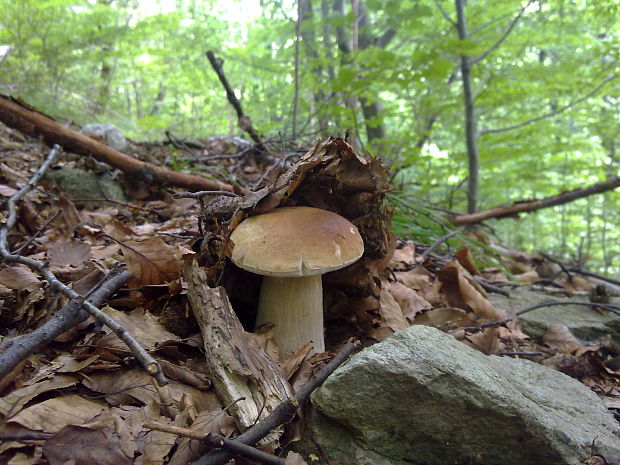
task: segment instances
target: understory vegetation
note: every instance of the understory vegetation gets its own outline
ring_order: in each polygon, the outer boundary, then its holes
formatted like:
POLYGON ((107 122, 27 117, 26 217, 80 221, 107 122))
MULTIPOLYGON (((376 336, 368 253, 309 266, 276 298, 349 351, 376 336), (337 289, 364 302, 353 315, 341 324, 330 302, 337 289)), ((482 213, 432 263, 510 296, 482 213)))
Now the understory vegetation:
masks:
MULTIPOLYGON (((309 148, 320 137, 349 134, 354 146, 380 156, 392 169, 395 213, 394 232, 430 242, 448 232, 438 225, 446 212, 471 212, 557 194, 619 177, 620 113, 620 4, 615 0, 541 0, 492 2, 455 0, 345 0, 252 1, 0 0, 0 45, 14 48, 0 66, 0 92, 20 98, 62 121, 114 123, 135 140, 162 140, 166 131, 177 137, 198 139, 214 135, 244 135, 237 125, 237 117, 204 53, 211 49, 223 62, 224 70, 253 125, 267 140, 309 148)), ((488 221, 485 231, 494 242, 529 251, 541 250, 567 262, 608 274, 620 273, 620 192, 612 190, 514 218, 488 221)))

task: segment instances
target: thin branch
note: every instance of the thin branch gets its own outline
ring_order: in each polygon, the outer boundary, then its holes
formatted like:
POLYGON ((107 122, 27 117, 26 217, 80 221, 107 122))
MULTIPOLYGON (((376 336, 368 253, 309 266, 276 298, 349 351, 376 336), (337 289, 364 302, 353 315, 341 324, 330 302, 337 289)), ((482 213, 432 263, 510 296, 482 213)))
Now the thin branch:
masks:
POLYGON ((588 99, 601 89, 604 85, 618 77, 618 75, 609 75, 589 92, 583 96, 570 102, 564 106, 558 109, 520 123, 510 126, 502 128, 484 130, 479 132, 478 138, 488 134, 505 132, 517 129, 534 123, 541 120, 555 116, 588 99))
POLYGON ((172 425, 169 425, 153 421, 148 421, 143 424, 144 428, 170 433, 175 435, 197 440, 212 447, 227 449, 235 453, 260 462, 271 465, 285 465, 285 460, 257 449, 251 446, 224 437, 218 434, 212 433, 202 433, 193 430, 172 425))
POLYGON ((447 12, 442 6, 439 0, 434 0, 434 2, 437 7, 445 19, 450 23, 452 27, 457 28, 457 23, 451 18, 447 12))
POLYGON ((419 263, 422 264, 426 261, 433 251, 435 249, 444 242, 451 238, 453 236, 460 232, 458 229, 450 232, 436 240, 419 258, 419 263))
POLYGON ((160 384, 166 384, 167 382, 157 361, 151 357, 127 331, 126 329, 113 319, 59 280, 49 269, 45 264, 36 260, 11 253, 8 249, 8 233, 15 226, 17 219, 17 203, 26 193, 30 191, 41 178, 52 163, 56 161, 60 146, 56 144, 36 172, 22 188, 7 200, 8 215, 5 223, 0 229, 0 260, 7 263, 21 263, 39 272, 49 284, 51 289, 59 291, 71 299, 76 300, 80 303, 80 307, 84 309, 101 323, 107 326, 129 347, 151 376, 155 377, 160 384))
POLYGON ((479 55, 471 60, 471 64, 474 65, 480 62, 494 51, 503 43, 514 28, 524 13, 527 7, 531 4, 532 0, 529 0, 527 4, 522 8, 509 24, 504 33, 491 47, 484 52, 479 55))

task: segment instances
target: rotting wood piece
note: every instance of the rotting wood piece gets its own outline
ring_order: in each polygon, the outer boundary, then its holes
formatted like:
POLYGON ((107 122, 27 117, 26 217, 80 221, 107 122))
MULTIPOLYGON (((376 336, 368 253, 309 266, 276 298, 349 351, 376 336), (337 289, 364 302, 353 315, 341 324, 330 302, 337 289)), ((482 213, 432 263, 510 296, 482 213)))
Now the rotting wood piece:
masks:
MULTIPOLYGON (((292 395, 289 383, 284 379, 278 367, 243 329, 241 324, 231 306, 225 291, 222 287, 212 288, 208 286, 206 271, 200 267, 195 259, 190 259, 184 267, 184 276, 188 286, 188 297, 203 336, 206 360, 214 387, 221 401, 227 405, 231 404, 228 410, 234 417, 240 430, 244 431, 269 414, 279 405, 292 395)), ((271 442, 279 437, 281 430, 276 430, 264 442, 271 442)))
POLYGON ((120 170, 147 185, 154 184, 184 187, 190 190, 219 190, 232 191, 232 186, 226 183, 197 176, 174 171, 149 163, 141 161, 115 150, 110 147, 72 129, 65 127, 51 118, 20 102, 5 96, 0 96, 0 120, 8 126, 34 137, 42 136, 47 144, 58 144, 66 150, 74 153, 91 155, 99 161, 104 162, 120 170))

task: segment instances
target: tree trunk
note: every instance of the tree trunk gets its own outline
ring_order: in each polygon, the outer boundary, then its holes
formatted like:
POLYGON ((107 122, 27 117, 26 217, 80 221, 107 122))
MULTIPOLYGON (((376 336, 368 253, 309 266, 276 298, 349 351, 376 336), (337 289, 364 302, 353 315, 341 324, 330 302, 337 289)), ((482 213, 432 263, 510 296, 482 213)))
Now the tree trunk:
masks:
MULTIPOLYGON (((464 101, 465 132, 468 162, 468 204, 467 211, 471 214, 477 211, 479 199, 479 174, 480 166, 477 139, 476 120, 474 103, 471 88, 471 80, 470 57, 461 54, 460 59, 464 101)), ((467 33, 466 22, 464 13, 463 0, 455 0, 455 4, 457 16, 457 27, 459 40, 467 40, 467 33)))

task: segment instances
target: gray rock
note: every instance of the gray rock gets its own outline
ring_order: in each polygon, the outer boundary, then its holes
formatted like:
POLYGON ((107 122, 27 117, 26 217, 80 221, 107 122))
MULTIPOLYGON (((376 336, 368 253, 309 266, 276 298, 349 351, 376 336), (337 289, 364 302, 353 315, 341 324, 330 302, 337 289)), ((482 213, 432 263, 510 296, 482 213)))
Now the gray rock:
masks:
POLYGON ((103 143, 120 152, 123 152, 127 147, 127 142, 121 131, 115 126, 111 124, 98 124, 94 123, 92 124, 88 124, 82 127, 81 132, 83 135, 94 136, 100 140, 103 143))
MULTIPOLYGON (((74 168, 60 168, 62 169, 52 170, 47 172, 44 178, 44 182, 50 185, 55 185, 67 194, 73 199, 106 199, 121 202, 127 202, 127 198, 124 193, 121 187, 113 178, 109 173, 105 172, 98 174, 74 168)), ((79 202, 85 204, 92 204, 96 202, 79 202)))
MULTIPOLYGON (((522 323, 523 331, 530 336, 536 338, 541 338, 549 327, 554 324, 561 324, 566 326, 573 335, 584 342, 593 342, 607 335, 611 336, 613 340, 620 342, 620 316, 612 313, 602 314, 590 307, 574 305, 560 305, 540 308, 526 313, 519 317, 522 323)), ((566 297, 547 293, 524 286, 511 291, 511 298, 498 294, 490 294, 489 299, 496 307, 504 311, 524 309, 533 305, 546 302, 572 301, 589 301, 587 296, 566 297)), ((620 299, 612 297, 612 303, 620 304, 620 299)))
POLYGON ((590 455, 592 442, 600 453, 620 454, 620 443, 614 435, 620 428, 595 394, 579 382, 561 373, 526 360, 487 356, 472 349, 433 327, 412 326, 361 352, 336 371, 312 397, 314 410, 309 420, 314 444, 331 461, 341 460, 345 465, 468 464, 535 465, 576 464, 590 455))

